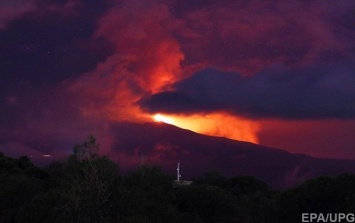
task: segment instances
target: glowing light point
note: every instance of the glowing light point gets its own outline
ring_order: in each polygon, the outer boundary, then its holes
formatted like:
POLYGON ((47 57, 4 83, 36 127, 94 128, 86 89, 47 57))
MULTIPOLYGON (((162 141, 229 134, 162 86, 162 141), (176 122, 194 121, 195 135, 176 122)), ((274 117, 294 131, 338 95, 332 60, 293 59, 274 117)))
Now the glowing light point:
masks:
POLYGON ((168 117, 161 114, 157 114, 153 116, 153 120, 157 122, 161 122, 169 124, 173 124, 174 123, 173 119, 168 117))

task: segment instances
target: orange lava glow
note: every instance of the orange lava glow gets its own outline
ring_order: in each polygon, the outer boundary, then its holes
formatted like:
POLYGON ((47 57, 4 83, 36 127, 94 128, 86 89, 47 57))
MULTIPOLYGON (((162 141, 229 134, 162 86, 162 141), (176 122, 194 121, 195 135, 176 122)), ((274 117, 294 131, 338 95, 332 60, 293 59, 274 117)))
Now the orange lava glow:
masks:
POLYGON ((157 114, 153 116, 153 120, 157 122, 163 122, 169 124, 174 124, 174 119, 165 115, 159 114, 157 114))
POLYGON ((189 116, 175 115, 156 114, 151 118, 157 122, 162 122, 176 126, 181 128, 186 129, 199 133, 212 136, 217 136, 224 137, 237 140, 258 143, 258 139, 257 134, 259 127, 258 123, 251 121, 239 118, 228 114, 222 113, 216 113, 212 114, 200 115, 198 114, 189 116))
POLYGON ((143 122, 150 121, 163 122, 203 134, 225 137, 233 139, 258 143, 257 133, 259 128, 258 123, 224 113, 196 114, 188 116, 179 115, 151 114, 142 111, 137 103, 143 96, 173 89, 174 84, 192 74, 191 69, 199 69, 182 65, 185 55, 179 42, 171 31, 171 26, 176 26, 166 5, 158 3, 154 3, 141 6, 136 4, 132 1, 127 1, 124 7, 113 10, 102 18, 95 36, 107 38, 114 44, 115 53, 102 62, 98 64, 95 71, 87 73, 78 78, 68 89, 75 92, 82 99, 80 109, 85 117, 106 118, 117 121, 124 121, 143 122))

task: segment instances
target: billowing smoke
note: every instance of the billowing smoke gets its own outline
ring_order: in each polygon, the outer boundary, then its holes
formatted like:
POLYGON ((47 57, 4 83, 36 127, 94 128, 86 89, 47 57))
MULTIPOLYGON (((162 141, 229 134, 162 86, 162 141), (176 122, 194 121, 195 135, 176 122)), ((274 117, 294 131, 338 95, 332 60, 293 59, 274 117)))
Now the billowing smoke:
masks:
MULTIPOLYGON (((84 103, 81 109, 85 116, 107 116, 111 119, 118 120, 143 121, 152 120, 153 113, 143 112, 137 103, 143 96, 156 93, 170 89, 176 82, 191 75, 189 72, 182 72, 181 62, 185 59, 178 40, 173 34, 177 31, 173 29, 177 24, 178 19, 173 16, 167 5, 149 1, 127 1, 118 6, 113 8, 100 20, 99 27, 95 34, 96 38, 105 38, 112 42, 115 48, 115 53, 104 62, 98 65, 97 69, 78 78, 69 88, 69 92, 77 92, 84 103)), ((196 113, 192 116, 174 117, 174 125, 205 134, 221 136, 248 141, 257 142, 257 124, 250 121, 240 119, 227 114, 212 114, 208 115, 196 113)))
POLYGON ((0 0, 0 30, 6 28, 8 22, 12 20, 20 18, 20 17, 29 12, 33 11, 37 8, 34 0, 22 1, 24 0, 14 0, 10 1, 4 0, 0 0))
POLYGON ((190 78, 176 84, 175 90, 158 93, 143 99, 141 103, 144 108, 150 112, 178 113, 182 114, 205 113, 224 111, 249 118, 256 119, 268 118, 297 119, 355 119, 355 91, 353 86, 355 86, 355 80, 354 63, 350 63, 346 65, 317 68, 301 69, 297 71, 280 68, 270 68, 250 77, 244 77, 237 73, 227 73, 212 69, 208 69, 197 73, 190 78))
MULTIPOLYGON (((30 0, 0 1, 0 33, 1 62, 0 89, 1 97, 0 122, 1 147, 22 150, 34 148, 41 153, 61 151, 65 147, 69 152, 71 144, 91 133, 104 140, 103 147, 111 149, 111 139, 117 136, 108 128, 111 124, 125 120, 137 122, 150 121, 158 113, 175 125, 201 133, 263 143, 267 138, 285 142, 271 145, 290 148, 290 140, 279 137, 288 125, 296 125, 302 118, 311 127, 315 118, 320 122, 329 123, 328 119, 346 120, 353 119, 354 48, 355 44, 354 15, 355 2, 351 0, 336 1, 239 1, 109 0, 95 1, 73 0, 54 1, 30 0), (265 133, 267 128, 273 130, 269 135, 265 133), (275 121, 284 123, 281 129, 275 121)), ((329 152, 323 154, 352 154, 352 148, 323 142, 322 148, 328 147, 329 152)), ((331 140, 353 145, 352 135, 341 139, 342 131, 337 130, 331 140)), ((344 126, 343 132, 351 132, 344 121, 335 126, 344 126)), ((320 142, 314 137, 310 140, 296 140, 300 142, 320 142)), ((302 128, 303 137, 313 130, 302 128)), ((305 151, 315 144, 302 145, 305 151)), ((317 147, 312 155, 322 154, 317 147)), ((121 153, 122 157, 129 159, 127 154, 121 153)), ((288 135, 298 133, 292 130, 288 135)), ((297 152, 300 148, 292 148, 297 152)))
POLYGON ((157 92, 167 87, 180 79, 180 62, 183 60, 184 56, 180 49, 179 43, 174 39, 171 32, 172 20, 166 5, 148 1, 126 1, 111 9, 99 22, 99 27, 95 34, 96 38, 105 38, 112 42, 115 48, 115 53, 104 62, 99 64, 96 70, 81 76, 70 86, 70 90, 79 91, 83 98, 88 97, 88 104, 92 103, 88 108, 84 108, 85 112, 96 112, 107 115, 111 118, 122 120, 123 119, 140 119, 141 114, 138 107, 134 104, 143 94, 157 92))

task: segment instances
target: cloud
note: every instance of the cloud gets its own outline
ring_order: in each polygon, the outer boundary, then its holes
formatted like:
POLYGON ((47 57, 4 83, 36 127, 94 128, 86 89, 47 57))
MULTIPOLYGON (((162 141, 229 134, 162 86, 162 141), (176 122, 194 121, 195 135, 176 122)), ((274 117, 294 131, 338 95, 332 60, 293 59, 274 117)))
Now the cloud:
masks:
POLYGON ((211 2, 206 3, 193 10, 184 11, 185 5, 179 7, 176 14, 180 20, 175 31, 185 55, 184 65, 200 69, 205 66, 217 67, 226 70, 237 70, 245 74, 249 75, 259 71, 275 63, 281 63, 289 67, 306 66, 316 61, 332 62, 353 53, 349 50, 354 43, 354 30, 351 25, 354 21, 353 10, 355 6, 354 1, 345 1, 340 4, 329 1, 310 2, 306 1, 231 1, 211 2))
MULTIPOLYGON (((141 114, 134 102, 147 92, 154 92, 179 79, 180 61, 184 58, 179 45, 170 32, 170 14, 166 5, 158 2, 126 1, 115 5, 110 8, 103 4, 98 8, 93 7, 95 3, 79 4, 70 4, 75 1, 56 3, 49 3, 37 1, 38 15, 27 16, 21 23, 25 25, 4 30, 11 35, 28 29, 28 24, 43 24, 47 26, 49 20, 51 32, 32 32, 36 40, 42 36, 47 37, 46 41, 39 42, 36 47, 43 49, 46 44, 54 48, 53 53, 47 55, 47 49, 39 59, 32 55, 27 55, 27 50, 31 47, 24 46, 26 59, 30 57, 29 69, 25 66, 13 65, 13 61, 19 58, 16 54, 19 50, 15 47, 14 60, 5 60, 5 64, 12 69, 18 68, 17 73, 26 75, 26 89, 22 87, 20 93, 6 92, 5 97, 1 98, 1 108, 0 144, 1 150, 7 151, 18 148, 25 148, 45 154, 53 154, 58 157, 61 153, 71 151, 71 146, 80 140, 84 140, 87 135, 94 134, 107 150, 102 153, 107 153, 111 148, 109 134, 105 124, 119 120, 139 120, 141 114), (82 41, 87 41, 86 46, 93 47, 97 40, 105 42, 110 41, 110 45, 113 49, 107 57, 102 62, 95 60, 96 64, 86 58, 77 58, 76 53, 81 46, 82 41), (68 63, 61 63, 68 60, 78 67, 82 63, 91 65, 84 72, 79 69, 72 72, 68 63), (83 22, 77 31, 65 28, 77 24, 78 18, 83 22), (62 75, 66 78, 55 78, 54 72, 62 75), (80 17, 77 13, 68 13, 79 8, 80 17), (102 15, 88 13, 101 11, 102 15), (36 71, 27 75, 32 67, 36 71), (82 32, 86 33, 84 37, 79 36, 82 32), (58 54, 62 50, 69 53, 58 54), (15 146, 10 146, 11 142, 16 142, 15 146), (46 79, 42 85, 38 83, 46 79), (43 71, 37 67, 44 67, 43 71), (59 18, 58 13, 64 16, 59 18)), ((23 42, 30 42, 27 35, 19 35, 27 37, 23 42)), ((86 54, 100 54, 90 51, 86 54)))
POLYGON ((68 82, 68 91, 81 95, 84 114, 89 115, 94 114, 108 117, 109 119, 122 120, 136 120, 141 119, 142 114, 134 103, 137 100, 144 94, 148 92, 155 92, 159 91, 181 79, 180 73, 180 61, 183 60, 184 56, 180 49, 179 44, 171 33, 171 28, 172 19, 167 6, 157 1, 138 1, 125 1, 107 10, 105 14, 98 22, 98 27, 94 34, 94 38, 102 38, 112 43, 113 53, 103 62, 98 65, 95 70, 81 75, 79 78, 68 82))
POLYGON ((12 0, 10 1, 6 0, 0 0, 0 30, 6 28, 7 24, 12 20, 16 19, 22 16, 27 13, 32 11, 36 9, 35 1, 33 0, 12 0))
MULTIPOLYGON (((253 118, 278 117, 289 119, 324 118, 352 118, 354 109, 349 101, 353 101, 354 67, 348 64, 341 69, 341 62, 354 57, 354 1, 300 1, 275 2, 249 1, 181 1, 117 0, 93 1, 75 0, 57 1, 27 0, 0 0, 0 31, 4 32, 1 47, 5 53, 1 59, 2 81, 0 119, 0 150, 36 151, 40 154, 51 154, 55 156, 64 151, 70 151, 72 145, 81 141, 89 134, 94 134, 107 150, 113 149, 110 137, 116 137, 107 126, 118 120, 142 121, 140 116, 145 115, 135 103, 144 95, 149 95, 140 102, 147 111, 165 111, 175 113, 209 113, 202 116, 201 131, 217 132, 226 130, 225 123, 229 124, 231 131, 239 133, 249 128, 254 131, 254 123, 243 124, 242 119, 215 112, 221 111, 253 118), (274 64, 280 64, 281 68, 269 68, 274 64), (213 66, 214 70, 204 70, 213 66), (329 66, 322 69, 316 67, 329 66)), ((109 154, 129 160, 131 154, 117 153, 109 154)), ((194 115, 185 121, 194 124, 199 121, 194 115)), ((122 127, 119 132, 135 134, 122 127)))
POLYGON ((127 69, 131 74, 125 77, 135 83, 137 88, 147 91, 156 91, 165 86, 174 82, 179 79, 180 63, 184 56, 177 41, 174 37, 171 28, 173 19, 168 9, 167 5, 163 4, 158 1, 140 1, 135 0, 131 1, 126 1, 108 11, 105 16, 101 19, 99 27, 94 36, 103 37, 111 41, 115 46, 117 57, 121 57, 127 64, 127 69))
POLYGON ((252 76, 246 77, 234 72, 224 72, 214 69, 208 69, 198 72, 191 77, 176 84, 174 91, 166 91, 151 95, 141 99, 140 104, 146 111, 153 112, 180 113, 190 114, 197 113, 206 113, 220 111, 224 111, 250 118, 271 118, 294 119, 355 119, 355 91, 353 87, 355 83, 354 65, 349 64, 345 65, 319 68, 312 67, 294 70, 288 69, 281 66, 272 67, 264 70, 252 76))
POLYGON ((47 164, 51 159, 42 155, 51 155, 53 159, 58 160, 70 154, 74 145, 83 142, 90 135, 94 135, 98 140, 102 146, 100 153, 105 154, 111 149, 110 140, 110 134, 107 129, 107 119, 91 115, 86 115, 83 111, 83 101, 80 95, 76 95, 68 92, 64 85, 52 86, 36 89, 26 90, 26 93, 21 97, 16 99, 16 104, 9 104, 5 101, 0 113, 0 150, 6 154, 16 157, 22 155, 30 156, 38 164, 47 164))

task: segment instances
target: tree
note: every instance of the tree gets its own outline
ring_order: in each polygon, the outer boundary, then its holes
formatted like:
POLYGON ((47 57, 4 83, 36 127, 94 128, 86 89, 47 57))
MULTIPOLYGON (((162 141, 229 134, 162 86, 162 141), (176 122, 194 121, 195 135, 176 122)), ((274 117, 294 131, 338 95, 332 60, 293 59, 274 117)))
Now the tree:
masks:
POLYGON ((22 169, 27 169, 34 166, 30 160, 27 156, 21 156, 18 160, 18 166, 22 169))
POLYGON ((216 170, 210 170, 212 171, 205 172, 202 176, 198 178, 193 180, 194 184, 197 185, 201 185, 205 184, 217 186, 222 188, 226 188, 229 186, 229 182, 227 177, 223 176, 221 173, 216 170))
POLYGON ((277 215, 281 222, 299 222, 301 219, 301 213, 351 213, 355 211, 354 202, 355 204, 355 176, 346 174, 335 177, 328 177, 324 176, 309 180, 296 188, 287 190, 281 193, 278 199, 278 210, 277 215))
POLYGON ((96 141, 95 137, 91 135, 87 138, 89 139, 83 143, 79 145, 75 145, 73 148, 73 154, 75 158, 76 159, 81 160, 88 159, 92 159, 98 156, 99 146, 99 145, 96 141))
POLYGON ((179 220, 179 222, 229 222, 229 220, 233 219, 235 211, 235 207, 233 203, 233 197, 229 195, 226 191, 221 188, 217 186, 206 184, 201 185, 197 185, 183 186, 176 188, 176 205, 181 213, 179 220))
POLYGON ((272 194, 268 188, 267 184, 250 176, 238 176, 230 178, 228 191, 236 198, 234 199, 236 210, 236 214, 240 222, 273 222, 271 219, 273 214, 276 207, 275 203, 272 198, 272 194))
POLYGON ((120 200, 120 212, 123 214, 121 220, 128 223, 132 222, 139 223, 150 223, 148 222, 157 223, 174 222, 175 216, 177 215, 177 211, 173 205, 174 192, 172 184, 173 180, 173 176, 165 174, 158 166, 144 165, 123 178, 122 185, 120 192, 121 199, 120 200))
MULTIPOLYGON (((30 205, 37 196, 39 192, 45 190, 44 186, 47 179, 47 175, 45 171, 40 168, 34 166, 28 157, 25 156, 15 159, 5 156, 1 152, 0 157, 0 222, 24 222, 23 219, 26 219, 26 222, 37 222, 23 217, 29 214, 27 207, 30 205)), ((41 210, 36 210, 35 213, 40 215, 41 210)))
POLYGON ((93 136, 89 136, 89 140, 80 145, 76 145, 73 149, 73 155, 68 158, 65 162, 63 168, 64 173, 61 186, 58 189, 61 199, 61 203, 57 209, 60 219, 64 222, 90 223, 103 222, 109 222, 112 217, 113 208, 116 206, 111 199, 117 176, 118 166, 117 164, 106 157, 98 155, 99 146, 93 136))

